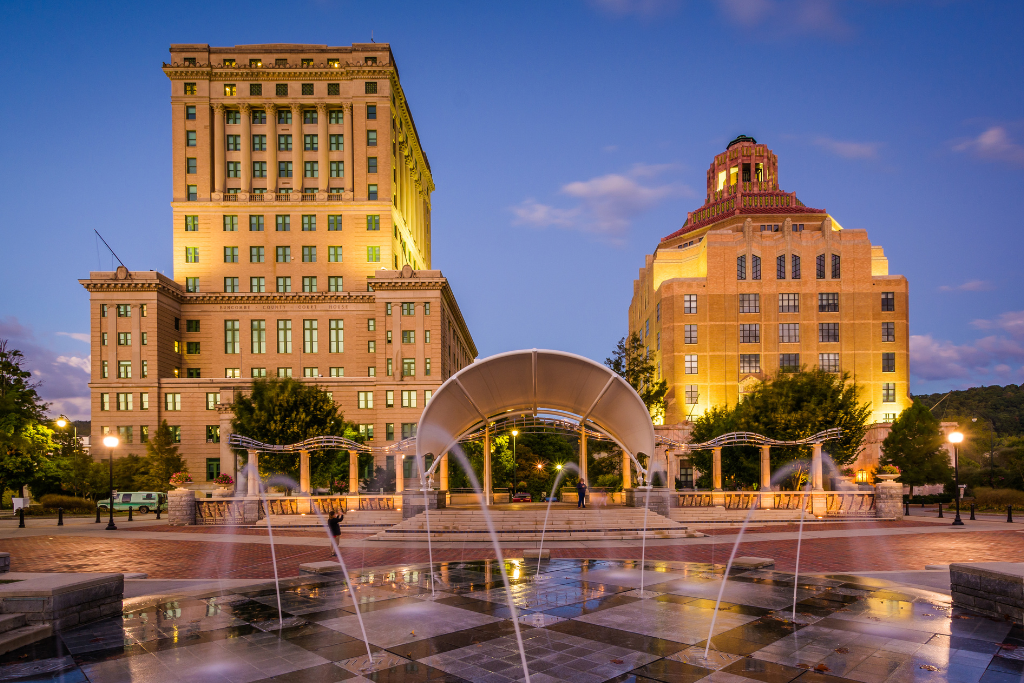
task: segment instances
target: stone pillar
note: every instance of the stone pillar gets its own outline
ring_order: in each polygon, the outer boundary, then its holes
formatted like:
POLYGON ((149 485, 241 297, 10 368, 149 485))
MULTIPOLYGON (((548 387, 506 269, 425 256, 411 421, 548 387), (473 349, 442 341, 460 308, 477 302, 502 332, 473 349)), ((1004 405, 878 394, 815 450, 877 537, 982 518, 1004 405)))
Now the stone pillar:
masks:
POLYGON ((226 168, 225 155, 226 150, 225 127, 225 106, 219 103, 214 105, 214 134, 212 143, 213 147, 214 165, 214 192, 223 193, 225 188, 225 172, 226 168))
POLYGON ((441 462, 438 466, 439 472, 439 489, 446 492, 449 488, 449 457, 447 451, 442 457, 441 462))
POLYGON ((318 120, 318 146, 319 188, 321 192, 326 192, 329 188, 330 175, 329 170, 329 151, 328 116, 329 116, 327 103, 321 102, 317 104, 318 120))
POLYGON ((186 489, 173 489, 168 492, 168 524, 174 526, 196 525, 196 500, 194 491, 186 489))
POLYGON ((722 447, 717 447, 712 449, 713 451, 713 491, 722 491, 722 467, 721 463, 722 447))
POLYGON ((300 453, 300 464, 299 487, 300 492, 307 494, 311 492, 310 485, 310 454, 308 450, 302 450, 300 453))
POLYGON ((875 503, 876 517, 902 520, 904 512, 903 497, 903 484, 895 481, 879 481, 875 486, 875 503))
POLYGON ((355 189, 354 180, 354 164, 353 160, 354 150, 354 126, 353 122, 354 108, 352 103, 347 103, 343 105, 344 113, 344 174, 345 186, 349 191, 354 193, 355 189))
POLYGON ((231 434, 231 423, 232 413, 229 411, 224 411, 219 413, 220 441, 219 447, 220 465, 220 470, 221 474, 226 474, 232 477, 237 483, 238 477, 235 467, 236 463, 235 455, 229 443, 231 434))
POLYGON ((251 119, 251 105, 243 103, 239 106, 240 111, 241 135, 241 192, 247 193, 251 190, 252 182, 252 152, 251 119))
POLYGON ((811 479, 811 489, 816 492, 823 491, 822 464, 822 443, 814 443, 812 446, 812 457, 810 477, 811 479))
POLYGON ((247 450, 248 458, 246 467, 247 477, 247 496, 259 496, 258 453, 256 450, 247 450))
POLYGON ((622 460, 622 468, 623 490, 632 488, 631 460, 630 455, 623 449, 622 460))
POLYGON ((586 432, 584 424, 581 423, 580 428, 579 471, 579 478, 589 486, 587 462, 588 461, 587 444, 586 432))
POLYGON ((395 489, 396 493, 402 493, 404 490, 404 463, 406 456, 403 454, 397 454, 395 457, 395 489))
MULTIPOLYGON (((490 431, 490 424, 485 424, 484 447, 484 455, 483 478, 482 486, 483 498, 482 505, 491 505, 493 502, 493 492, 491 452, 490 431)), ((346 114, 346 120, 348 120, 348 114, 346 114)), ((347 129, 351 129, 350 123, 347 129)))
POLYGON ((761 445, 761 479, 759 503, 759 507, 767 509, 774 507, 774 498, 771 488, 771 479, 770 446, 766 445, 761 445))
POLYGON ((293 192, 302 192, 302 187, 304 182, 303 165, 303 148, 304 150, 303 139, 302 108, 298 103, 291 104, 293 121, 291 126, 293 141, 292 149, 293 171, 292 184, 293 192))
POLYGON ((349 493, 358 494, 358 452, 349 450, 349 493))
POLYGON ((267 149, 266 153, 267 165, 267 192, 276 192, 278 184, 278 156, 277 121, 277 105, 273 103, 267 103, 265 106, 267 124, 267 149))

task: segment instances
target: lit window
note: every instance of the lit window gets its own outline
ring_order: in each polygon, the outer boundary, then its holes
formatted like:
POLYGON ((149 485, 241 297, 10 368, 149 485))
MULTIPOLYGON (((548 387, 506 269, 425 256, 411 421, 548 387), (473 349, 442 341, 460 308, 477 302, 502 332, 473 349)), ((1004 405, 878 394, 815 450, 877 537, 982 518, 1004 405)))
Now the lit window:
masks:
POLYGON ((259 319, 255 319, 251 321, 251 353, 256 354, 262 354, 266 352, 266 325, 265 320, 259 319))
POLYGON ((752 374, 755 373, 760 373, 760 354, 740 354, 740 373, 752 374))
POLYGON ((181 393, 165 393, 165 410, 170 411, 181 411, 181 393))
POLYGON ((365 391, 357 392, 358 409, 373 409, 373 392, 365 391))
POLYGON ((894 403, 896 400, 896 387, 895 383, 883 383, 882 390, 882 403, 894 403))
POLYGON ((219 392, 206 392, 206 410, 216 410, 217 406, 220 402, 220 396, 219 392))
POLYGON ((693 405, 697 403, 699 398, 699 389, 698 385, 690 384, 685 386, 685 403, 689 405, 693 405))
POLYGON ((401 407, 406 408, 410 407, 415 408, 416 406, 416 390, 402 390, 401 395, 401 407))
POLYGON ((340 353, 344 352, 344 321, 341 319, 331 319, 329 322, 329 353, 340 353))
POLYGON ((698 374, 698 356, 695 354, 686 354, 684 357, 684 362, 685 374, 698 374))
MULTIPOLYGON (((184 95, 196 95, 196 83, 184 83, 184 95)), ((192 110, 192 119, 196 118, 195 117, 194 112, 195 107, 190 107, 192 110)))

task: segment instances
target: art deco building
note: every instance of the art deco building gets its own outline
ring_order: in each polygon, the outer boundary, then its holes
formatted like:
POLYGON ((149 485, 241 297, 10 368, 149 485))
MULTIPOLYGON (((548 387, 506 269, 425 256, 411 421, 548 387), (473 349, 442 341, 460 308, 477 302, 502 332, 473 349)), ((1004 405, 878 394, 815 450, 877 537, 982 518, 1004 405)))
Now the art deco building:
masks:
POLYGON ((140 453, 162 419, 174 427, 193 476, 200 481, 234 469, 234 457, 225 441, 231 415, 225 406, 256 377, 292 377, 322 386, 373 444, 386 444, 413 435, 421 410, 435 388, 476 356, 476 348, 446 278, 431 268, 431 194, 435 185, 388 44, 357 44, 350 46, 271 44, 223 48, 204 45, 171 45, 171 62, 163 67, 171 88, 173 172, 172 190, 174 278, 151 271, 96 272, 80 282, 90 293, 92 329, 92 416, 94 433, 120 432, 124 453, 140 453))
POLYGON ((825 210, 807 207, 794 194, 780 190, 778 158, 767 146, 742 135, 716 156, 707 173, 706 203, 690 214, 681 228, 662 239, 635 279, 629 313, 629 331, 640 333, 656 364, 657 373, 669 383, 664 424, 681 424, 713 406, 734 405, 757 381, 779 371, 812 368, 848 372, 864 388, 863 401, 871 402, 871 422, 886 423, 911 403, 908 393, 908 285, 905 276, 891 275, 882 246, 872 245, 864 229, 843 229, 825 210))

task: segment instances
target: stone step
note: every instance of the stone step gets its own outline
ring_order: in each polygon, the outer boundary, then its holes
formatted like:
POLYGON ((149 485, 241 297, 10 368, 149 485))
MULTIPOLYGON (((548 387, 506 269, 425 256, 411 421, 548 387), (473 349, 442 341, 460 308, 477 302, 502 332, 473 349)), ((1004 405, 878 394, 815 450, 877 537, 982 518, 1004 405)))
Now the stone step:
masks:
POLYGON ((22 647, 39 641, 52 635, 52 626, 49 624, 34 624, 13 629, 0 634, 0 655, 2 655, 22 647))
POLYGON ((11 614, 0 614, 0 633, 5 633, 14 629, 24 626, 26 622, 25 615, 20 613, 13 613, 11 614))

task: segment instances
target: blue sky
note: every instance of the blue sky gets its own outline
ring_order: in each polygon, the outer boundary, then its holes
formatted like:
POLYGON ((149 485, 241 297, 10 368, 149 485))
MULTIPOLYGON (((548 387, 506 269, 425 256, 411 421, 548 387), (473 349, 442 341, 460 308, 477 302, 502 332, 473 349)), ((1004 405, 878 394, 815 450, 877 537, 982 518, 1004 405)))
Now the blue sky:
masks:
POLYGON ((646 255, 703 200, 705 172, 714 154, 741 132, 768 144, 780 157, 780 184, 810 206, 825 208, 846 228, 864 228, 889 256, 891 272, 907 275, 911 289, 912 388, 916 393, 1024 381, 1024 302, 1020 284, 1024 174, 1024 3, 855 0, 571 0, 504 3, 299 1, 290 3, 125 4, 4 2, 2 151, 4 268, 0 269, 0 336, 25 351, 55 408, 79 416, 87 412, 88 300, 76 279, 111 264, 91 232, 98 228, 130 268, 171 271, 169 86, 160 68, 170 43, 314 43, 391 42, 437 186, 433 199, 434 265, 449 277, 482 356, 516 348, 543 347, 567 350, 602 360, 624 332, 632 282, 646 255))

